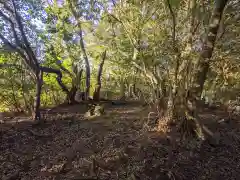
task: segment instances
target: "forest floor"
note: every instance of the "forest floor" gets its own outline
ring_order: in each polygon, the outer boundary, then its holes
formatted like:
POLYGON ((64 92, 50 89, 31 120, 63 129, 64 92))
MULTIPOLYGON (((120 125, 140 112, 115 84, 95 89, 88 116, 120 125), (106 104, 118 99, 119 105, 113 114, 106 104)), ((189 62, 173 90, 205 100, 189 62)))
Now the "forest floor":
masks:
POLYGON ((149 180, 186 179, 190 180, 215 179, 220 180, 233 179, 240 179, 240 118, 236 117, 227 123, 223 122, 219 123, 220 120, 226 118, 226 114, 219 110, 212 110, 206 109, 201 112, 201 117, 206 125, 214 132, 218 132, 220 136, 220 141, 217 146, 213 146, 207 141, 199 142, 195 141, 181 142, 175 134, 175 138, 171 138, 171 133, 163 133, 144 128, 143 124, 148 120, 148 115, 149 111, 141 105, 134 103, 130 103, 125 105, 111 106, 106 107, 106 113, 102 116, 90 119, 84 119, 84 113, 86 110, 83 105, 63 106, 57 107, 45 113, 47 121, 43 124, 37 126, 22 117, 16 117, 17 123, 11 122, 7 122, 0 124, 0 179, 5 180, 15 180, 19 179, 24 180, 81 180, 85 179, 114 180, 149 180))

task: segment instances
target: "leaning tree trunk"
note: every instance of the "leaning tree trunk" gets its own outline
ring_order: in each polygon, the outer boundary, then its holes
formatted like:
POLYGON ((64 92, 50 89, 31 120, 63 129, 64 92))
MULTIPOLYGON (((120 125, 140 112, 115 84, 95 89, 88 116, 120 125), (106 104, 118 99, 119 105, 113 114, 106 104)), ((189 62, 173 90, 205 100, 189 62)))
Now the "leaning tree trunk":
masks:
POLYGON ((85 99, 87 100, 89 96, 90 86, 90 67, 88 58, 84 43, 83 36, 82 26, 81 23, 79 13, 77 13, 77 12, 74 8, 73 4, 71 4, 76 2, 70 2, 72 1, 68 0, 69 7, 71 11, 77 22, 77 25, 79 29, 80 43, 81 51, 82 51, 85 63, 86 77, 86 84, 85 95, 85 99))
POLYGON ((106 52, 105 50, 102 56, 102 60, 99 66, 97 78, 97 85, 96 85, 93 97, 94 102, 95 101, 99 101, 100 99, 100 95, 101 83, 101 79, 103 67, 105 60, 106 56, 106 52))
POLYGON ((219 1, 215 1, 215 7, 210 21, 209 30, 206 38, 202 46, 202 50, 197 66, 196 72, 194 73, 193 80, 193 84, 188 93, 188 99, 187 97, 188 103, 187 102, 188 106, 187 116, 194 120, 201 135, 203 135, 203 132, 207 133, 207 134, 212 136, 212 133, 204 126, 198 121, 197 112, 198 103, 201 97, 205 80, 206 80, 207 75, 210 65, 210 60, 212 56, 213 51, 216 40, 217 34, 222 16, 223 12, 228 0, 217 0, 219 1))

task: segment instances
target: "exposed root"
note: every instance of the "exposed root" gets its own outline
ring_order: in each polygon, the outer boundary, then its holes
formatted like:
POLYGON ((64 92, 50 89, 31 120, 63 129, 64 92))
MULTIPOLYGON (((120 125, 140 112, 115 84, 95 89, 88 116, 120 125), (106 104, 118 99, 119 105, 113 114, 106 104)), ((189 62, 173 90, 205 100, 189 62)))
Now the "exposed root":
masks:
POLYGON ((187 117, 183 117, 180 119, 180 123, 178 125, 178 130, 181 134, 183 138, 192 137, 196 137, 198 133, 197 125, 196 124, 193 120, 187 118, 187 117))
POLYGON ((197 117, 194 117, 187 112, 189 111, 185 111, 185 116, 181 117, 181 121, 178 127, 179 130, 183 136, 184 137, 190 136, 195 137, 197 137, 203 140, 207 138, 204 136, 213 137, 213 132, 209 129, 203 124, 198 120, 200 119, 196 114, 195 116, 197 117))

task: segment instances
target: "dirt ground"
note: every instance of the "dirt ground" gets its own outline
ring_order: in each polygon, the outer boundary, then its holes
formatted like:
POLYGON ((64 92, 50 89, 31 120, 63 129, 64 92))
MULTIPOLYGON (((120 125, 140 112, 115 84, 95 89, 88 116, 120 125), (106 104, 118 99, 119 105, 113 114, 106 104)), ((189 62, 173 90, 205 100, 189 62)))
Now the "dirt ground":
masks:
POLYGON ((240 179, 240 138, 239 117, 235 117, 229 122, 219 121, 228 117, 222 111, 205 109, 201 114, 202 121, 214 132, 218 132, 220 139, 219 144, 214 146, 207 140, 202 142, 194 141, 179 141, 177 136, 172 137, 171 134, 158 132, 148 128, 144 128, 143 124, 148 120, 148 111, 138 104, 131 103, 126 105, 110 106, 106 108, 105 114, 100 117, 89 119, 84 118, 85 106, 79 105, 58 107, 48 111, 45 111, 44 116, 47 120, 45 124, 37 126, 23 118, 13 118, 19 122, 15 123, 0 123, 0 179, 5 180, 78 180, 88 179, 111 180, 162 180, 173 179, 200 180, 204 179, 231 180, 240 179))

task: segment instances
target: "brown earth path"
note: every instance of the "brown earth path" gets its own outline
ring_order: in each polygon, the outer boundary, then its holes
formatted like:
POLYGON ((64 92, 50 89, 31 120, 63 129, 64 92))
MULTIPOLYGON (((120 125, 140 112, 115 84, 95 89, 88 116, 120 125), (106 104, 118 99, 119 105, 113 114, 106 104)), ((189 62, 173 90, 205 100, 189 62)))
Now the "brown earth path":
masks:
POLYGON ((220 143, 216 146, 212 146, 206 141, 200 143, 195 141, 181 142, 176 139, 170 141, 172 135, 148 130, 142 126, 147 119, 148 113, 141 105, 134 103, 118 106, 110 106, 106 108, 106 114, 102 116, 87 120, 83 118, 84 107, 80 105, 57 107, 44 114, 47 119, 45 124, 36 126, 30 122, 20 122, 12 124, 8 123, 0 124, 0 179, 5 180, 13 180, 17 179, 26 180, 81 180, 85 179, 114 180, 139 180, 192 179, 200 180, 205 179, 228 180, 240 179, 240 139, 239 116, 227 123, 219 123, 219 120, 227 117, 223 112, 214 110, 205 110, 200 114, 205 123, 211 130, 220 134, 220 143), (174 140, 174 147, 172 143, 174 140))

